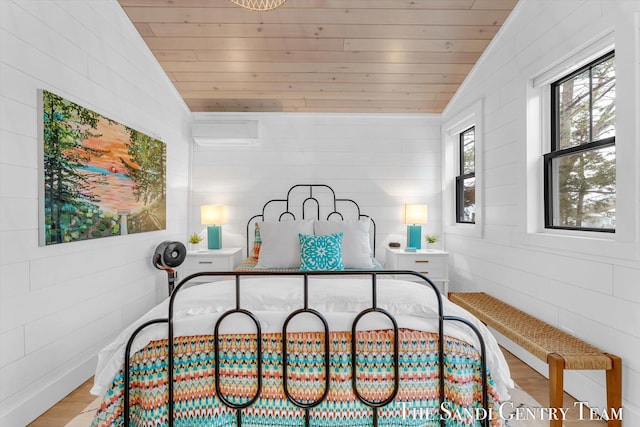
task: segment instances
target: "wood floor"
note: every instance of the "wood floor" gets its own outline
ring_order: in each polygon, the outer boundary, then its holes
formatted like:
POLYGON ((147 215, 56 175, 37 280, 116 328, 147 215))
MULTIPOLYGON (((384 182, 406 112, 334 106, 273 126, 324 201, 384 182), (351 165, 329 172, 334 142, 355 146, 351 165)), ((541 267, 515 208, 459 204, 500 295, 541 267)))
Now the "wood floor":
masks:
MULTIPOLYGON (((540 403, 543 407, 547 407, 549 403, 549 381, 528 365, 523 362, 505 349, 501 348, 509 365, 512 379, 524 390, 540 403)), ((598 420, 580 420, 578 409, 568 411, 567 420, 563 422, 564 427, 607 427, 606 421, 598 420)), ((570 395, 564 392, 564 408, 574 408, 575 399, 570 395)))
POLYGON ((97 397, 90 394, 89 392, 94 382, 92 377, 80 386, 30 424, 27 426, 42 427, 63 427, 91 403, 97 397))
MULTIPOLYGON (((90 379, 29 425, 29 427, 62 427, 79 413, 96 398, 88 393, 92 385, 92 379, 90 379)), ((534 398, 544 407, 548 406, 548 380, 526 364, 503 348, 502 350, 510 367, 512 379, 534 398)), ((577 409, 569 411, 568 420, 564 422, 564 427, 606 427, 606 421, 577 420, 579 415, 577 409)), ((573 408, 574 398, 565 393, 564 402, 564 407, 573 408)))

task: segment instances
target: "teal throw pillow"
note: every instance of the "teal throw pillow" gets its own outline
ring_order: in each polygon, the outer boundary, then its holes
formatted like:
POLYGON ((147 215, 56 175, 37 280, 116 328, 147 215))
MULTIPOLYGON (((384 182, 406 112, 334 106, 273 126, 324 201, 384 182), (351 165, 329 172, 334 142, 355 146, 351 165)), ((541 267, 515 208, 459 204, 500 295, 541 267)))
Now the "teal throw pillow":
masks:
POLYGON ((342 242, 343 232, 326 235, 311 235, 299 234, 299 238, 301 247, 301 263, 300 270, 307 271, 328 271, 343 270, 344 266, 342 256, 342 242))

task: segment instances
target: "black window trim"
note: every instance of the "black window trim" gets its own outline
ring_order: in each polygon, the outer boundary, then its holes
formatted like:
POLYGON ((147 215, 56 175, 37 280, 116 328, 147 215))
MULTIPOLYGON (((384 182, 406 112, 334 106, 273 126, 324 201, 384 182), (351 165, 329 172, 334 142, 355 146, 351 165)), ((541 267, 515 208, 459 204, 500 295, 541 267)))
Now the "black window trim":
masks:
MULTIPOLYGON (((553 175, 552 160, 573 154, 587 152, 606 147, 615 146, 615 136, 570 147, 563 149, 558 149, 560 128, 559 127, 559 112, 557 101, 559 86, 563 83, 609 59, 615 57, 615 50, 612 50, 580 68, 556 81, 551 84, 551 152, 543 155, 544 197, 544 214, 545 228, 550 229, 594 232, 615 233, 615 228, 573 227, 567 226, 553 225, 553 216, 554 208, 552 195, 554 182, 553 175)), ((591 107, 589 112, 591 116, 593 114, 592 101, 592 83, 590 80, 589 101, 591 107)), ((593 131, 592 127, 593 121, 590 116, 589 126, 590 137, 593 131)), ((591 80, 592 76, 590 72, 589 79, 591 80)))
POLYGON ((458 137, 459 141, 459 153, 458 157, 459 163, 459 174, 456 178, 456 223, 465 224, 475 224, 475 221, 462 221, 464 205, 464 180, 471 178, 475 178, 475 125, 473 125, 459 133, 458 137), (464 168, 464 135, 473 129, 474 131, 474 163, 473 172, 463 174, 464 168))

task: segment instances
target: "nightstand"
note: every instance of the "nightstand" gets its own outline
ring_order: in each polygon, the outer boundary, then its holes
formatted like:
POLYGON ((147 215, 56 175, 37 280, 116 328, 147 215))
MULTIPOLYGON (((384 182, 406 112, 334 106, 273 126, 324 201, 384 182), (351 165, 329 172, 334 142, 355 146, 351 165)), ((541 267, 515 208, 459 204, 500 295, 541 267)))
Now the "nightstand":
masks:
MULTIPOLYGON (((180 280, 192 274, 200 272, 233 271, 242 261, 242 248, 221 248, 223 249, 210 250, 189 251, 185 260, 180 269, 180 280)), ((192 282, 214 281, 223 278, 221 277, 204 276, 193 279, 192 282)))
MULTIPOLYGON (((386 255, 385 268, 391 270, 406 270, 415 271, 423 274, 429 278, 439 289, 446 298, 448 294, 448 253, 444 251, 435 249, 424 249, 413 252, 406 252, 402 249, 386 248, 386 255)), ((406 275, 400 278, 412 281, 421 281, 421 279, 414 276, 406 275)))

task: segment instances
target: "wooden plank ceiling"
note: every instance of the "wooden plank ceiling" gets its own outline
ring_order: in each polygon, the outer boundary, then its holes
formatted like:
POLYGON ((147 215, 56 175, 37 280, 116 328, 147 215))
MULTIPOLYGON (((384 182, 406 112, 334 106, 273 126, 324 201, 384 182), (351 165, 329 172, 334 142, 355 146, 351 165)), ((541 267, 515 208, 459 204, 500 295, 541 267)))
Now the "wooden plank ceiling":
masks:
POLYGON ((227 0, 118 0, 192 111, 217 111, 254 112, 258 111, 313 112, 441 113, 446 105, 514 7, 518 0, 289 0, 278 9, 267 12, 257 12, 244 9, 227 0))

